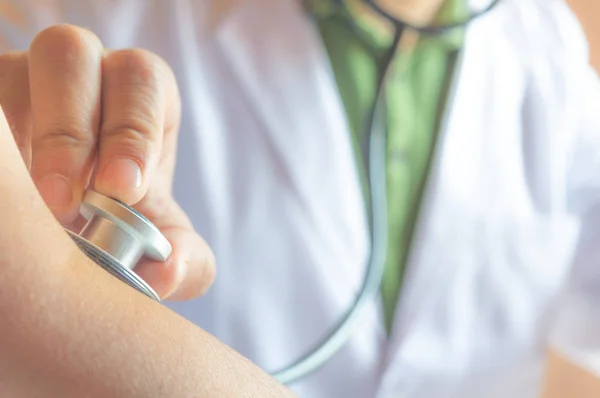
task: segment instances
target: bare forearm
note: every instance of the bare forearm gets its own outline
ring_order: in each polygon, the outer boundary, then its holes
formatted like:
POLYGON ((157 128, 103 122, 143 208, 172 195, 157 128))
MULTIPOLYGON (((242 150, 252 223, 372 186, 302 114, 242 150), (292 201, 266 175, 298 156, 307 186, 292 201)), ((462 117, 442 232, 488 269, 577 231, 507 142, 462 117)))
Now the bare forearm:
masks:
POLYGON ((0 396, 39 397, 44 396, 79 397, 85 396, 100 397, 283 397, 292 395, 253 365, 206 333, 162 306, 144 297, 93 264, 77 249, 51 215, 37 194, 10 136, 0 130, 0 396))

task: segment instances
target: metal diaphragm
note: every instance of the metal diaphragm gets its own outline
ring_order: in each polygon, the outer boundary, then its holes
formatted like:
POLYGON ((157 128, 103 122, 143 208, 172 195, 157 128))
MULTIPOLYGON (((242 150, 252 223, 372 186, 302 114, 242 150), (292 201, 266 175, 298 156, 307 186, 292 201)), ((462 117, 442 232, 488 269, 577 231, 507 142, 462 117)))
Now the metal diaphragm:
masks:
POLYGON ((171 254, 172 248, 169 242, 155 226, 145 217, 133 208, 124 203, 88 189, 84 195, 80 212, 87 221, 79 233, 67 229, 68 233, 81 250, 92 260, 114 276, 154 300, 160 301, 159 297, 153 289, 134 272, 134 268, 142 257, 157 261, 166 261, 171 254))

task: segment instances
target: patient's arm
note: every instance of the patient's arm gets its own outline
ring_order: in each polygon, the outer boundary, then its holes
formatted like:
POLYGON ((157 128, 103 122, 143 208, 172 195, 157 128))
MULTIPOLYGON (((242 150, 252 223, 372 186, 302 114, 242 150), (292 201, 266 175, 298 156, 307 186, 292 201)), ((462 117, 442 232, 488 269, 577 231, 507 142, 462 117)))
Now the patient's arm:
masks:
POLYGON ((98 267, 79 251, 55 220, 39 196, 22 161, 4 118, 0 113, 0 396, 5 397, 206 397, 290 397, 290 393, 249 362, 208 334, 159 304, 148 299, 98 267))

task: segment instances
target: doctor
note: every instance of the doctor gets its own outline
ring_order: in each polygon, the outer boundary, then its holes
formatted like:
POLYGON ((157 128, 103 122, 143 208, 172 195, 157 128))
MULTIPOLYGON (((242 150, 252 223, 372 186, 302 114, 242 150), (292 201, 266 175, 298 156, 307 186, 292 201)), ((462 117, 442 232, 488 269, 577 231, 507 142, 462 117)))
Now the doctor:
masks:
MULTIPOLYGON (((208 242, 218 261, 218 276, 208 293, 191 301, 169 302, 168 306, 269 371, 281 369, 313 349, 347 312, 361 286, 372 247, 369 234, 369 158, 386 160, 379 178, 387 182, 385 270, 379 299, 367 302, 347 343, 320 369, 290 386, 300 397, 461 398, 596 396, 600 393, 600 229, 600 84, 587 63, 585 40, 578 23, 562 0, 506 0, 467 26, 438 36, 420 36, 406 29, 393 53, 388 52, 395 39, 389 20, 362 1, 305 2, 290 0, 186 1, 5 1, 0 26, 2 51, 30 51, 3 57, 1 102, 39 190, 59 221, 71 223, 90 171, 96 167, 92 183, 97 189, 137 205, 169 235, 177 253, 168 264, 144 264, 139 272, 166 298, 183 299, 203 293, 212 281, 213 257, 197 233, 208 242), (378 71, 391 60, 374 123, 388 136, 384 153, 370 154, 365 129, 375 97, 378 71), (60 62, 63 81, 47 71, 52 62, 60 62), (183 118, 179 120, 174 80, 178 80, 183 118), (60 22, 86 27, 94 34, 66 26, 45 29, 60 22), (170 173, 176 156, 173 195, 179 205, 170 196, 170 173), (158 54, 167 64, 147 52, 117 50, 138 47, 158 54), (52 87, 40 101, 39 86, 52 87), (176 155, 174 132, 180 130, 176 155)), ((463 1, 381 1, 375 3, 387 14, 422 26, 465 19, 467 6, 463 1)))

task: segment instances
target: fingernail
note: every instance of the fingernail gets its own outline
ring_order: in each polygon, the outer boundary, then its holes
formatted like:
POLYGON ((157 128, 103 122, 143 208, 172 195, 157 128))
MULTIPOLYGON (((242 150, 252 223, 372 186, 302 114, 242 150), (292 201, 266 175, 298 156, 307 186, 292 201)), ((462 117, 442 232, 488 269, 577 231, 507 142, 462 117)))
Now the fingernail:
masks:
POLYGON ((111 194, 123 194, 131 190, 140 188, 142 184, 142 173, 140 167, 137 162, 129 159, 117 159, 109 161, 105 166, 101 176, 103 186, 106 188, 110 188, 111 194))
POLYGON ((164 266, 170 267, 174 267, 176 272, 172 285, 165 289, 163 296, 164 299, 168 299, 174 295, 178 290, 185 277, 185 272, 189 267, 188 262, 184 260, 179 262, 166 260, 168 261, 164 263, 164 266))
POLYGON ((67 207, 73 202, 73 193, 71 185, 68 179, 61 175, 55 174, 53 175, 46 176, 37 181, 37 187, 43 199, 49 207, 67 207))

